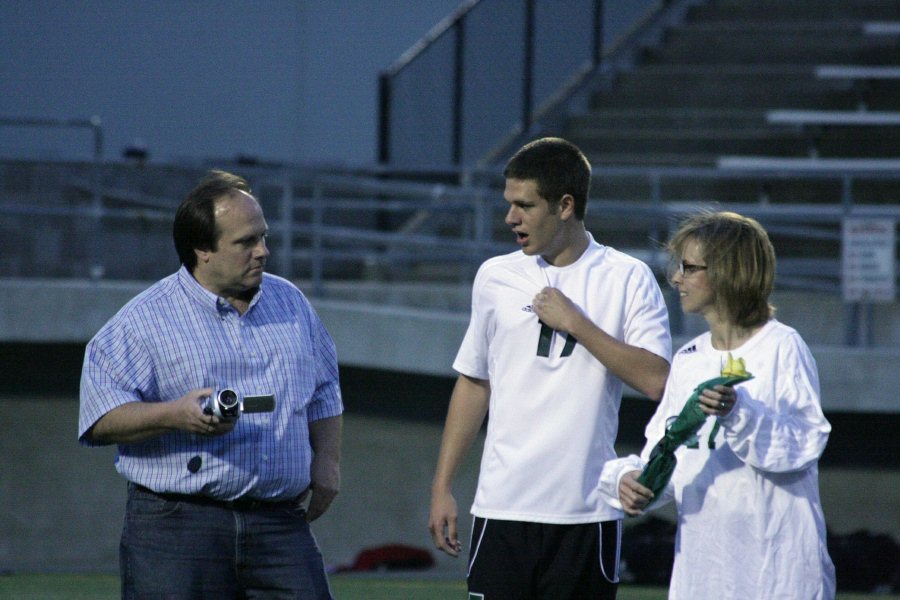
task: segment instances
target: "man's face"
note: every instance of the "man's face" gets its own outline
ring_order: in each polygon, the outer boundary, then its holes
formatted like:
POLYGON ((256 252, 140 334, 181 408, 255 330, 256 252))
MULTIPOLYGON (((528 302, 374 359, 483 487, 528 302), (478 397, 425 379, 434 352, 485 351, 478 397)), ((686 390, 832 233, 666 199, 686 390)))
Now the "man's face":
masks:
POLYGON ((548 201, 540 196, 537 189, 537 180, 506 179, 504 198, 510 205, 505 220, 506 224, 510 225, 523 252, 527 255, 540 255, 551 264, 555 264, 556 257, 567 248, 568 242, 562 223, 559 206, 553 211, 548 201))
POLYGON ((214 214, 219 236, 215 251, 197 251, 198 261, 194 274, 198 281, 209 290, 226 298, 240 297, 260 286, 269 251, 266 245, 267 225, 258 202, 249 194, 238 190, 216 201, 214 214))

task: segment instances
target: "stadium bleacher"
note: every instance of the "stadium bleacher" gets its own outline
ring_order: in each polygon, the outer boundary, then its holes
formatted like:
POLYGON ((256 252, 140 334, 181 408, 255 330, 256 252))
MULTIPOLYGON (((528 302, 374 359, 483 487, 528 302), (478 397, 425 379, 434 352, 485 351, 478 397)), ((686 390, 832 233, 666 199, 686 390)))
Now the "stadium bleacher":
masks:
MULTIPOLYGON (((793 119, 816 116, 815 111, 857 111, 863 101, 867 110, 878 112, 867 119, 890 121, 885 114, 900 110, 900 46, 895 35, 886 35, 900 20, 898 5, 891 2, 779 1, 743 2, 739 0, 719 0, 698 5, 687 12, 684 23, 670 30, 660 45, 646 48, 641 62, 632 70, 622 74, 613 86, 594 95, 591 109, 570 119, 565 134, 589 152, 594 164, 715 165, 719 156, 748 154, 791 157, 807 155, 805 136, 766 118, 770 111, 793 110, 793 119)), ((821 132, 817 145, 820 156, 847 158, 900 157, 900 139, 895 130, 867 126, 848 116, 845 127, 821 132)))

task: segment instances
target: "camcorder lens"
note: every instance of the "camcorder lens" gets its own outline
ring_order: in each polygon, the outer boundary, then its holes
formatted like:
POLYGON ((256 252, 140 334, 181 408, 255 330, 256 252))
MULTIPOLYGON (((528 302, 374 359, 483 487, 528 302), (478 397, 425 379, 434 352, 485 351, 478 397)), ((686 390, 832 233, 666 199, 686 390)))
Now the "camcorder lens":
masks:
POLYGON ((228 389, 220 391, 218 399, 219 403, 224 407, 232 407, 238 403, 238 399, 237 395, 235 391, 228 389))
POLYGON ((240 416, 241 408, 238 395, 234 390, 228 389, 221 389, 215 395, 215 403, 214 414, 224 419, 236 419, 240 416))

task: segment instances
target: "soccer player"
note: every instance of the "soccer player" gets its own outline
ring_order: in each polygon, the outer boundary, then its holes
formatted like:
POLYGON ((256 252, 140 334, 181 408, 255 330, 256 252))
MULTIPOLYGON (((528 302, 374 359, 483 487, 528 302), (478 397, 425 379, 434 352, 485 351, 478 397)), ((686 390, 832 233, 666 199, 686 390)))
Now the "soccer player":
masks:
POLYGON ((470 596, 489 600, 614 598, 617 590, 622 512, 605 504, 597 491, 603 463, 615 457, 614 444, 624 383, 657 401, 662 395, 671 349, 667 312, 659 286, 647 264, 595 241, 583 223, 591 181, 591 164, 576 146, 560 138, 544 138, 527 144, 512 157, 504 170, 507 219, 521 250, 490 259, 481 266, 473 283, 471 321, 453 366, 459 375, 452 393, 432 488, 429 526, 435 547, 455 557, 460 553, 457 506, 451 487, 455 472, 489 413, 478 486, 472 507, 474 519, 467 580, 470 596))

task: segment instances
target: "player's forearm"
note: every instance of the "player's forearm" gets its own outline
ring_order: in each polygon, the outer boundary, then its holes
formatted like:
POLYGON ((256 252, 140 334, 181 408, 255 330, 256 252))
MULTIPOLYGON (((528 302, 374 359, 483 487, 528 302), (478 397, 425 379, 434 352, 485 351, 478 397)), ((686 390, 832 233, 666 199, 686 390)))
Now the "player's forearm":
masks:
POLYGON ((570 333, 598 360, 611 372, 633 388, 655 401, 660 401, 669 371, 669 363, 664 359, 646 350, 625 343, 611 336, 597 326, 585 316, 582 316, 574 321, 570 333))
POLYGON ((463 435, 459 432, 449 429, 449 425, 444 430, 436 468, 432 483, 432 493, 438 493, 449 492, 454 478, 459 466, 473 443, 475 435, 463 435))
POLYGON ((454 476, 461 462, 473 444, 486 416, 490 392, 488 382, 460 377, 452 394, 442 438, 436 469, 432 484, 433 492, 449 491, 454 476))
POLYGON ((623 381, 634 389, 642 393, 655 402, 659 402, 662 398, 669 371, 669 363, 664 359, 644 349, 628 346, 628 355, 621 367, 621 373, 616 373, 623 381))

